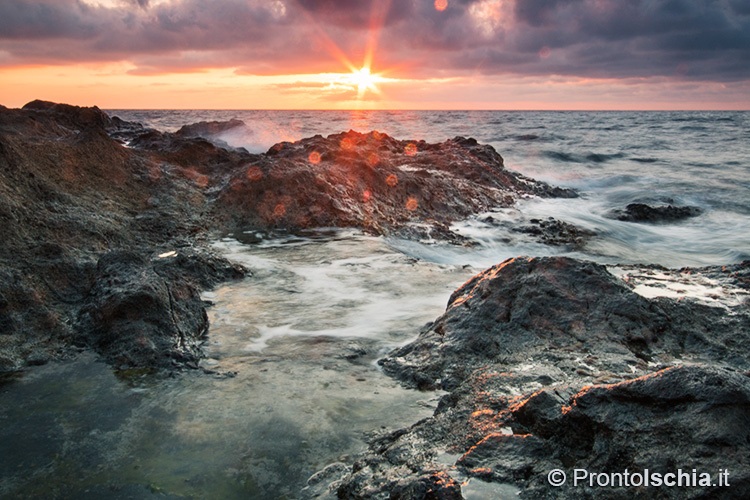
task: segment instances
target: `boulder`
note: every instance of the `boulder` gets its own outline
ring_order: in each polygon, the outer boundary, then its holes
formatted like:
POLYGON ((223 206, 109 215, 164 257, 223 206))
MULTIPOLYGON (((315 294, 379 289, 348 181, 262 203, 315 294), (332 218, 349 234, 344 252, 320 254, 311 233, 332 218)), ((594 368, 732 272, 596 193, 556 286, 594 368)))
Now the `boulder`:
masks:
POLYGON ((606 498, 631 498, 639 491, 647 492, 650 498, 676 499, 689 498, 747 498, 750 493, 750 473, 743 464, 750 450, 750 376, 730 369, 699 365, 672 367, 619 384, 585 387, 564 402, 546 390, 531 395, 511 411, 517 434, 505 436, 489 435, 469 450, 456 462, 469 473, 479 470, 485 480, 512 481, 524 487, 522 498, 589 498, 606 494, 606 498), (553 468, 567 471, 568 482, 560 487, 551 487, 546 476, 553 468), (628 486, 618 487, 625 471, 636 475, 628 486), (679 474, 682 487, 671 487, 658 482, 677 481, 679 474), (643 491, 644 471, 648 471, 650 486, 643 491), (728 475, 720 479, 729 486, 719 486, 719 477, 725 470, 728 475))
MULTIPOLYGON (((750 370, 744 346, 750 339, 750 315, 745 300, 714 301, 709 307, 697 299, 648 299, 637 294, 624 276, 618 279, 602 265, 564 258, 512 258, 475 276, 452 294, 445 314, 424 328, 415 341, 393 351, 380 361, 385 371, 411 387, 447 390, 432 417, 375 439, 337 486, 341 498, 371 498, 397 491, 419 492, 424 478, 446 473, 460 483, 481 480, 483 491, 498 492, 516 488, 520 498, 747 498, 750 491, 750 477, 743 464, 750 450, 750 370), (696 487, 600 487, 598 482, 621 481, 624 473, 642 473, 648 468, 657 483, 671 473, 705 481, 696 487), (556 468, 568 474, 565 486, 551 486, 547 474, 556 468), (712 484, 728 479, 729 487, 706 486, 708 473, 712 484), (584 469, 589 475, 576 486, 570 484, 584 469)), ((684 270, 740 292, 746 290, 747 263, 737 265, 684 270)))
POLYGON ((226 121, 203 121, 191 124, 185 125, 176 132, 176 135, 186 137, 197 137, 212 138, 212 137, 232 129, 240 127, 246 127, 246 124, 242 120, 234 119, 226 121))
POLYGON ((437 144, 395 139, 376 131, 366 134, 350 131, 325 137, 317 136, 292 143, 285 142, 275 145, 264 155, 248 158, 248 163, 234 171, 219 194, 214 210, 217 215, 233 225, 295 229, 318 227, 357 227, 376 234, 395 234, 411 223, 427 223, 436 225, 435 234, 444 234, 446 224, 492 208, 512 205, 517 198, 525 196, 575 196, 574 192, 535 181, 505 169, 502 157, 490 146, 478 144, 476 140, 459 137, 437 144))
POLYGON ((93 348, 111 362, 119 366, 144 366, 167 367, 170 359, 196 362, 200 358, 199 343, 204 339, 208 329, 208 318, 197 288, 183 279, 166 279, 156 272, 153 265, 145 258, 132 252, 116 251, 105 255, 98 262, 94 287, 80 311, 76 330, 78 343, 93 348))
POLYGON ((699 207, 689 206, 676 206, 672 205, 652 206, 641 203, 633 203, 626 206, 625 210, 615 210, 610 216, 620 221, 654 223, 669 223, 700 215, 702 211, 699 207))

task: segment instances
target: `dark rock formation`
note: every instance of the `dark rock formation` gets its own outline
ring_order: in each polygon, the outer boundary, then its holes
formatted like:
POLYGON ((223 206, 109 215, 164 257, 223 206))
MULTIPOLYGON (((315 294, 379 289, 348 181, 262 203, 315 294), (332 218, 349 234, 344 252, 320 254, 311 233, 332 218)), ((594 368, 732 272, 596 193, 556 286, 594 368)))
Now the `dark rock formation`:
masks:
POLYGON ((80 310, 76 326, 77 334, 76 341, 83 346, 92 346, 114 364, 128 366, 165 366, 171 359, 196 365, 201 356, 200 345, 208 331, 208 320, 204 305, 199 294, 200 288, 209 288, 222 281, 243 276, 242 270, 217 257, 194 254, 186 256, 181 253, 166 257, 158 257, 152 261, 137 253, 121 251, 105 254, 98 262, 93 285, 80 310))
POLYGON ((612 213, 611 217, 621 221, 634 222, 659 223, 666 223, 673 222, 700 215, 702 211, 700 208, 692 206, 676 206, 672 205, 656 206, 652 206, 641 203, 633 203, 626 206, 625 210, 617 210, 612 213))
POLYGON ((590 238, 596 234, 592 231, 579 228, 571 224, 550 217, 545 220, 537 219, 529 219, 530 224, 512 228, 513 231, 528 234, 534 236, 541 242, 548 245, 568 247, 572 249, 581 249, 590 238))
POLYGON ((185 125, 176 132, 176 135, 186 137, 201 137, 208 138, 238 127, 246 127, 246 125, 243 121, 236 119, 232 119, 227 121, 203 121, 191 124, 185 125))
POLYGON ((501 156, 490 146, 478 144, 475 140, 460 137, 437 144, 428 144, 423 141, 400 141, 378 132, 363 134, 351 131, 326 137, 317 136, 294 143, 278 143, 264 155, 253 158, 244 167, 233 172, 220 192, 215 208, 217 214, 227 218, 229 223, 241 226, 282 227, 296 229, 331 226, 358 227, 377 234, 390 233, 413 221, 432 222, 438 227, 492 207, 512 205, 518 196, 575 196, 572 191, 552 187, 506 170, 501 156))
POLYGON ((604 266, 563 257, 551 258, 533 258, 519 257, 504 262, 476 276, 452 294, 445 313, 421 332, 417 340, 395 351, 381 361, 384 371, 417 387, 453 389, 475 368, 489 362, 516 365, 533 356, 544 356, 552 350, 574 347, 584 352, 617 353, 649 361, 659 354, 679 355, 687 352, 718 357, 730 355, 726 347, 735 333, 741 334, 742 325, 719 310, 695 305, 688 308, 666 299, 649 300, 632 292, 626 284, 609 273, 604 266))
POLYGON ((205 249, 210 223, 206 216, 208 199, 198 174, 179 164, 164 161, 152 152, 123 147, 106 132, 119 128, 143 131, 109 116, 97 109, 34 101, 21 110, 0 109, 0 224, 4 244, 0 248, 0 370, 10 370, 71 354, 72 343, 96 349, 106 358, 121 364, 172 368, 170 354, 182 350, 186 361, 197 353, 192 345, 205 330, 205 314, 196 290, 214 285, 222 280, 245 273, 205 249), (153 260, 155 256, 170 250, 178 252, 174 258, 153 260))
POLYGON ((25 105, 22 109, 28 111, 34 111, 38 115, 43 113, 53 118, 56 124, 71 127, 77 131, 87 127, 104 129, 112 126, 112 122, 109 116, 97 107, 82 107, 65 104, 39 100, 35 100, 25 105))
POLYGON ((353 132, 278 144, 262 155, 220 147, 200 136, 214 136, 244 125, 240 121, 198 123, 168 134, 108 116, 100 110, 34 100, 21 110, 0 109, 0 221, 5 245, 0 248, 0 369, 7 370, 65 355, 72 342, 95 348, 114 363, 171 367, 170 359, 194 360, 207 324, 197 290, 243 273, 207 253, 205 246, 211 233, 240 229, 289 230, 331 226, 360 228, 374 233, 466 243, 449 229, 450 222, 496 206, 510 206, 518 196, 575 196, 572 191, 553 187, 505 170, 502 157, 491 147, 460 137, 438 144, 397 140, 376 132, 361 134, 353 132), (172 249, 178 253, 174 259, 153 258, 172 249))
POLYGON ((565 400, 551 390, 540 391, 514 406, 509 413, 515 433, 511 435, 490 434, 459 459, 457 464, 468 471, 479 471, 484 479, 516 482, 525 485, 524 496, 530 498, 589 498, 600 495, 603 482, 617 486, 625 471, 641 474, 627 487, 607 489, 607 498, 630 498, 644 481, 643 472, 649 470, 651 498, 705 498, 709 491, 716 498, 746 498, 750 493, 750 475, 743 463, 750 447, 750 377, 732 370, 705 366, 682 366, 667 369, 618 384, 587 387, 565 400), (559 489, 552 488, 547 481, 547 473, 554 469, 568 470, 568 483, 559 489), (575 486, 575 469, 603 475, 593 481, 579 472, 579 483, 575 486), (728 487, 718 487, 718 474, 728 470, 728 487), (692 477, 704 481, 701 489, 684 486, 692 477), (683 488, 669 487, 669 482, 680 480, 683 488))
MULTIPOLYGON (((629 285, 598 265, 566 258, 511 259, 476 276, 453 294, 445 314, 426 327, 415 341, 390 353, 381 363, 386 371, 412 387, 449 389, 431 418, 372 440, 369 450, 355 461, 348 475, 334 484, 340 498, 375 497, 390 491, 419 488, 425 478, 445 473, 458 483, 470 478, 484 481, 488 492, 512 483, 524 498, 631 498, 647 493, 649 498, 745 498, 750 490, 750 476, 742 464, 750 450, 748 427, 750 420, 750 365, 743 347, 750 339, 750 317, 746 302, 724 307, 707 307, 694 300, 648 299, 633 293, 629 285), (610 487, 571 486, 577 468, 594 474, 650 471, 662 475, 679 471, 711 474, 714 483, 720 471, 728 470, 731 487, 662 488, 610 487), (555 468, 568 473, 568 483, 562 487, 549 486, 546 475, 555 468), (460 459, 440 459, 445 451, 460 459)), ((692 269, 728 286, 740 286, 748 263, 720 268, 692 269)))

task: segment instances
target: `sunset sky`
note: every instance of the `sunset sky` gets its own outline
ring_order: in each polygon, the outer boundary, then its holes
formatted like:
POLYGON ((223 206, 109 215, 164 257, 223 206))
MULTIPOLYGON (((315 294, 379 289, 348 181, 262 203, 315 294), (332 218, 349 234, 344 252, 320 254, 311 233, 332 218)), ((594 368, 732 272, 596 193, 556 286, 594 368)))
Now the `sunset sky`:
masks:
POLYGON ((332 109, 371 108, 398 109, 750 109, 750 0, 158 0, 0 0, 0 104, 16 108, 35 98, 105 108, 332 109))

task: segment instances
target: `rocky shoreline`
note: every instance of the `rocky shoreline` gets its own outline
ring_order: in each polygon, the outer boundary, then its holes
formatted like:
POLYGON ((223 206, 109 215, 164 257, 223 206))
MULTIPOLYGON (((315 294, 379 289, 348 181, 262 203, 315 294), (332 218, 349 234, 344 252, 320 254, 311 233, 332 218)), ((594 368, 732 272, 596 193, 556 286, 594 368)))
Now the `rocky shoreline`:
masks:
POLYGON ((640 268, 638 279, 626 274, 637 267, 611 269, 619 278, 602 265, 568 258, 537 258, 517 257, 493 267, 474 277, 451 296, 445 313, 423 329, 416 340, 388 354, 380 363, 385 371, 411 388, 446 391, 433 416, 412 426, 373 439, 369 449, 352 464, 336 464, 310 480, 306 498, 458 499, 477 480, 496 498, 509 487, 522 498, 746 498, 750 492, 750 478, 745 463, 750 447, 750 365, 746 353, 750 324, 748 309, 750 264, 672 271, 661 268, 640 268), (601 482, 570 485, 575 470, 598 474, 647 471, 661 475, 682 471, 711 474, 711 485, 697 488, 601 487, 601 482), (679 276, 662 281, 685 289, 697 276, 712 283, 707 299, 647 298, 635 292, 651 277, 665 273, 679 276), (550 486, 547 474, 557 469, 567 472, 569 483, 558 487, 550 486), (731 487, 716 487, 718 472, 729 471, 731 487))
MULTIPOLYGON (((425 327, 414 341, 391 352, 380 361, 383 370, 409 388, 445 392, 433 416, 409 427, 372 438, 369 450, 350 463, 333 463, 310 479, 303 498, 458 499, 476 497, 477 488, 496 498, 503 492, 525 498, 747 498, 750 494, 750 476, 745 465, 750 448, 750 370, 746 349, 750 334, 750 264, 678 270, 649 266, 606 266, 564 257, 516 257, 480 273, 453 293, 444 314, 425 327), (598 473, 649 470, 661 475, 683 470, 713 474, 728 470, 731 487, 665 488, 549 485, 547 473, 558 468, 571 477, 575 469, 598 473)), ((350 132, 279 143, 262 155, 228 147, 215 136, 243 122, 201 122, 169 134, 109 116, 97 109, 35 101, 19 110, 0 107, 0 262, 0 372, 11 372, 90 349, 116 368, 138 367, 163 372, 198 367, 209 325, 201 292, 227 280, 251 276, 251 272, 214 253, 208 244, 219 235, 251 229, 290 232, 323 227, 343 227, 426 242, 472 243, 451 229, 451 223, 496 207, 510 207, 524 197, 573 197, 577 194, 505 170, 503 159, 493 148, 461 136, 438 144, 394 139, 384 134, 350 132)), ((595 234, 555 219, 534 219, 513 230, 548 244, 581 250, 595 234)), ((670 223, 699 214, 694 207, 631 205, 609 216, 633 223, 670 223)))
POLYGON ((351 132, 274 145, 265 155, 229 148, 216 139, 215 134, 244 124, 240 121, 200 123, 186 126, 175 133, 162 132, 113 117, 99 110, 35 100, 20 109, 0 108, 0 226, 4 227, 0 284, 0 371, 10 371, 68 356, 79 348, 92 348, 115 366, 163 369, 196 365, 208 327, 206 313, 198 291, 250 273, 211 252, 207 243, 218 235, 249 229, 294 231, 322 227, 349 227, 380 235, 395 234, 408 238, 466 243, 465 239, 448 229, 451 222, 494 207, 512 205, 520 196, 573 197, 576 193, 529 179, 505 169, 502 157, 491 147, 460 137, 438 144, 394 139, 384 134, 351 132))

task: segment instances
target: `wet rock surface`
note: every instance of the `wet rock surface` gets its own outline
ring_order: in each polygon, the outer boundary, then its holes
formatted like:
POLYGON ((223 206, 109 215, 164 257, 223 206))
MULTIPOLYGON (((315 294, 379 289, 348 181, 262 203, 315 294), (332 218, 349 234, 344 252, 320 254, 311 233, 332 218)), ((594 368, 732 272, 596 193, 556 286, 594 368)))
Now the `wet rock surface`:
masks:
POLYGON ((201 137, 208 138, 239 127, 246 127, 246 125, 243 121, 236 119, 232 119, 227 121, 204 121, 186 125, 180 128, 176 133, 176 135, 187 137, 201 137))
POLYGON ((503 159, 493 148, 461 136, 436 145, 418 141, 400 141, 376 132, 365 134, 351 132, 278 144, 262 155, 218 146, 216 137, 246 125, 240 121, 202 122, 184 127, 176 133, 162 132, 106 115, 102 110, 34 100, 21 110, 0 108, 0 223, 5 241, 0 253, 3 264, 0 286, 0 370, 11 370, 67 355, 72 344, 95 349, 111 362, 128 366, 171 367, 174 359, 193 363, 200 354, 199 343, 208 328, 198 291, 246 273, 207 251, 209 237, 238 230, 289 231, 321 227, 355 227, 374 234, 465 244, 467 240, 449 229, 451 222, 493 207, 509 206, 522 196, 576 196, 573 192, 529 179, 504 168, 503 159))
POLYGON ((447 236, 447 224, 493 207, 512 205, 521 196, 576 196, 573 192, 529 179, 505 169, 502 157, 490 146, 478 144, 475 140, 459 137, 437 144, 429 144, 422 141, 401 141, 377 132, 365 134, 352 131, 325 137, 317 136, 292 143, 283 142, 274 146, 265 154, 249 158, 244 168, 235 170, 220 189, 214 213, 233 226, 282 227, 292 229, 335 226, 360 228, 375 234, 394 234, 414 222, 428 223, 440 239, 461 239, 447 236))
MULTIPOLYGON (((632 291, 640 286, 625 277, 617 278, 603 266, 567 258, 518 258, 491 267, 454 292, 444 315, 426 327, 415 341, 390 353, 380 362, 385 371, 411 387, 447 390, 432 418, 373 440, 369 450, 355 461, 348 475, 333 485, 337 498, 367 498, 424 484, 427 478, 441 473, 460 483, 469 495, 473 482, 494 496, 513 487, 522 498, 633 498, 643 494, 651 498, 745 498, 750 491, 750 477, 742 463, 750 450, 747 428, 750 417, 750 364, 744 351, 750 332, 750 316, 746 299, 710 306, 697 299, 647 298, 632 291), (645 469, 671 481, 669 473, 710 474, 710 485, 694 488, 625 486, 616 488, 598 486, 610 473, 641 472, 645 469), (568 483, 561 487, 550 486, 546 475, 555 468, 568 474, 568 483), (591 487, 587 478, 572 486, 576 468, 597 474, 591 487), (729 470, 730 487, 718 487, 718 473, 729 470)), ((730 296, 741 285, 749 263, 730 266, 683 270, 683 277, 699 274, 725 285, 730 296)), ((659 268, 645 268, 644 276, 660 272, 659 268)))
POLYGON ((530 219, 529 224, 513 228, 513 231, 534 236, 541 242, 548 245, 566 247, 574 249, 579 249, 583 248, 588 240, 596 234, 595 232, 577 227, 571 224, 550 217, 546 219, 530 219))
POLYGON ((244 276, 243 270, 219 258, 195 254, 188 256, 177 254, 150 260, 135 252, 113 251, 99 258, 94 278, 94 283, 79 312, 76 324, 76 342, 83 346, 92 346, 116 366, 165 366, 172 360, 195 367, 201 356, 200 343, 205 339, 209 326, 204 304, 200 296, 200 289, 209 288, 220 282, 244 276))
POLYGON ((172 369, 174 359, 189 361, 199 354, 196 344, 206 331, 205 310, 197 292, 225 280, 245 275, 246 271, 213 254, 207 246, 212 224, 206 216, 208 200, 198 174, 173 162, 168 162, 149 152, 124 147, 107 132, 119 128, 143 132, 142 127, 113 119, 97 109, 34 101, 21 110, 0 109, 0 224, 3 228, 3 244, 0 248, 2 275, 0 281, 0 370, 11 370, 68 356, 76 351, 73 345, 92 348, 117 365, 172 369), (171 259, 158 259, 159 254, 173 252, 171 259))
POLYGON ((689 206, 679 206, 669 205, 653 206, 641 203, 633 203, 626 206, 625 209, 614 211, 610 216, 615 219, 630 222, 661 223, 668 223, 682 220, 700 215, 702 211, 699 207, 689 206))

